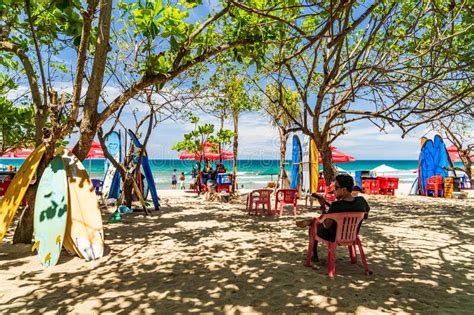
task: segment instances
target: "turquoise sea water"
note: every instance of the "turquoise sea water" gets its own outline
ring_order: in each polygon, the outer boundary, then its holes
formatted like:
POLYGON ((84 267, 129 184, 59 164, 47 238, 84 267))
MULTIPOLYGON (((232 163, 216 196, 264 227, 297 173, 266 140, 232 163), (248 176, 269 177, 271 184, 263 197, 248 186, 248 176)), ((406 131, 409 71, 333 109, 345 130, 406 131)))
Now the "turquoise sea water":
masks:
MULTIPOLYGON (((265 186, 268 181, 276 180, 279 168, 279 160, 238 160, 238 183, 246 188, 256 188, 265 186)), ((357 170, 370 170, 382 164, 385 164, 398 170, 398 172, 389 175, 399 177, 401 182, 412 182, 415 178, 418 161, 414 160, 359 160, 354 162, 348 163, 337 164, 338 167, 352 173, 357 170)), ((152 170, 154 174, 156 185, 161 189, 166 189, 170 187, 171 175, 173 169, 185 173, 187 182, 191 182, 191 172, 195 161, 167 160, 150 160, 152 170)), ((94 159, 84 161, 85 166, 90 172, 93 178, 102 179, 104 172, 104 159, 94 159)), ((11 164, 20 167, 24 160, 22 159, 0 159, 0 164, 6 165, 11 164)), ((232 161, 224 161, 224 164, 228 171, 232 170, 232 161)), ((286 167, 288 171, 291 165, 291 161, 287 161, 286 167)))

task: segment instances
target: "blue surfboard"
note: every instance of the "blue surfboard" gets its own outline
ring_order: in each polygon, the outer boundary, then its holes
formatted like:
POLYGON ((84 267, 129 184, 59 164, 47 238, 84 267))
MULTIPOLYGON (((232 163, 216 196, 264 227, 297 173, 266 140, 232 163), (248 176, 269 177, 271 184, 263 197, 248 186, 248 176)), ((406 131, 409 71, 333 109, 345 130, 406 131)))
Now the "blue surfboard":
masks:
MULTIPOLYGON (((120 194, 120 175, 113 165, 109 160, 105 160, 105 167, 106 173, 103 182, 104 182, 103 189, 104 196, 108 198, 118 198, 120 194)), ((122 162, 121 145, 121 141, 120 136, 118 132, 113 131, 106 139, 106 147, 109 152, 118 162, 122 162)))
POLYGON ((420 169, 419 173, 420 179, 420 189, 422 194, 426 194, 426 184, 428 178, 435 175, 434 147, 433 141, 430 139, 425 142, 422 148, 420 156, 420 169))
POLYGON ((301 159, 301 144, 299 139, 297 135, 294 135, 292 141, 292 158, 291 177, 291 181, 290 185, 291 189, 297 189, 299 184, 300 167, 301 159))
MULTIPOLYGON (((148 188, 152 197, 153 203, 155 207, 155 210, 159 210, 160 208, 159 198, 157 192, 156 187, 151 169, 148 158, 146 152, 145 153, 142 159, 141 164, 144 174, 148 184, 148 188)), ((134 144, 137 148, 142 148, 142 145, 134 133, 129 129, 128 128, 128 133, 130 136, 134 144)))
POLYGON ((447 178, 448 174, 448 168, 452 167, 448 152, 447 151, 446 147, 442 138, 438 135, 437 134, 434 138, 434 149, 435 171, 435 175, 439 175, 443 177, 443 183, 446 176, 447 178))

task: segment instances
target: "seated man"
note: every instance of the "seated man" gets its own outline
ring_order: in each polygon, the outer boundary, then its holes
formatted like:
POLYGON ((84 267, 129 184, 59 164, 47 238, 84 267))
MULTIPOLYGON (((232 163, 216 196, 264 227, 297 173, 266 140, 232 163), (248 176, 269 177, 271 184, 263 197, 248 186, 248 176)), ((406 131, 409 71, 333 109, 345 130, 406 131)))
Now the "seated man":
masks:
MULTIPOLYGON (((318 200, 324 213, 356 212, 369 212, 370 208, 366 200, 362 197, 354 197, 352 193, 354 182, 353 178, 347 174, 336 175, 334 188, 337 201, 330 204, 329 208, 326 212, 326 204, 324 199, 321 195, 313 194, 318 200)), ((329 219, 317 224, 317 235, 327 241, 334 242, 336 234, 336 223, 332 220, 329 219)), ((297 226, 304 228, 310 226, 312 221, 311 219, 307 220, 299 221, 296 222, 297 226)), ((316 240, 314 246, 313 259, 318 262, 317 246, 317 242, 316 240)))

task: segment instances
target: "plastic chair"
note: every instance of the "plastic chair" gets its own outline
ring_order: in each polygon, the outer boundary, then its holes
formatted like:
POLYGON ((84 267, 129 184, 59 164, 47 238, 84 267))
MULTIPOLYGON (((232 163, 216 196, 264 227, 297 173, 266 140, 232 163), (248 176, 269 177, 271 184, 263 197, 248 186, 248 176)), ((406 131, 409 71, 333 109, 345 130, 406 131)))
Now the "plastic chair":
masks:
POLYGON ((297 204, 298 194, 296 190, 290 189, 278 189, 276 192, 275 208, 274 210, 275 214, 279 208, 280 210, 279 215, 282 216, 283 214, 283 207, 288 204, 294 205, 293 206, 294 212, 294 216, 298 215, 297 214, 297 204))
POLYGON ((357 264, 357 255, 355 245, 358 246, 364 268, 365 274, 368 275, 370 274, 361 242, 357 234, 358 232, 358 228, 366 213, 364 212, 345 212, 343 213, 334 213, 322 215, 318 218, 313 218, 309 232, 309 239, 306 262, 305 263, 306 266, 311 266, 314 242, 315 240, 322 243, 328 247, 328 276, 333 277, 336 275, 335 260, 336 262, 336 248, 338 245, 347 246, 349 251, 350 260, 352 264, 357 264), (317 235, 317 223, 321 223, 328 219, 332 219, 337 224, 335 241, 333 242, 328 241, 321 238, 317 235))
POLYGON ((433 197, 443 197, 444 195, 443 182, 443 177, 439 175, 435 175, 437 176, 432 176, 427 179, 425 196, 428 196, 429 191, 433 191, 433 197))
POLYGON ((271 215, 271 195, 273 191, 274 190, 268 189, 260 189, 258 190, 254 190, 247 195, 247 206, 248 214, 251 214, 251 210, 254 209, 255 211, 255 215, 259 215, 258 205, 262 205, 262 209, 266 204, 267 208, 267 215, 271 215), (252 207, 255 206, 255 208, 252 207))

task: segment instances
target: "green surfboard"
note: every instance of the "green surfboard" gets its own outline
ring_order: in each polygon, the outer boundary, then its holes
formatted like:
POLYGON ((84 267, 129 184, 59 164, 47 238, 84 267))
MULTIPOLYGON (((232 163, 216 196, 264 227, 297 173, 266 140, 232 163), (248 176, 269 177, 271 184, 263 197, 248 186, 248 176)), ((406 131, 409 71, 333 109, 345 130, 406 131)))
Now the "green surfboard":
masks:
POLYGON ((55 156, 44 172, 39 184, 36 196, 34 215, 35 247, 37 250, 40 261, 43 266, 48 267, 56 265, 60 255, 64 237, 67 219, 68 190, 66 173, 61 156, 55 156))

